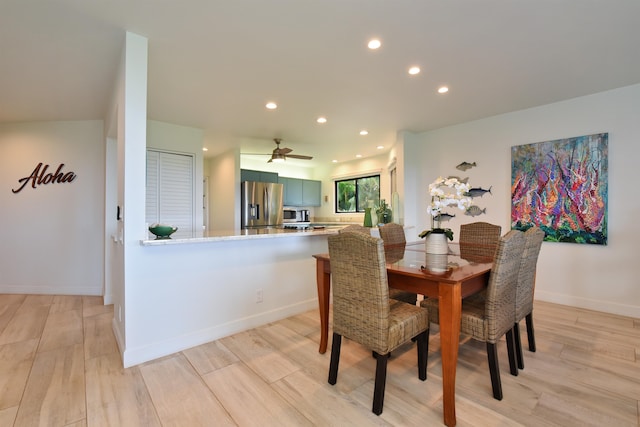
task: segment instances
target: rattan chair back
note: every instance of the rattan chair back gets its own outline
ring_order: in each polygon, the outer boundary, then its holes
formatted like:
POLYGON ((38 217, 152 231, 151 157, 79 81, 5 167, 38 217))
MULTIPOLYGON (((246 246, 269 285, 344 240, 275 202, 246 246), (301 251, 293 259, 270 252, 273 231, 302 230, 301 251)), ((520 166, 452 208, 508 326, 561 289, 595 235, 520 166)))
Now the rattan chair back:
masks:
POLYGON ((513 327, 513 319, 515 315, 515 302, 518 277, 525 241, 524 233, 517 230, 510 230, 499 242, 485 297, 486 335, 484 341, 492 343, 496 343, 498 339, 513 327))
POLYGON ((385 245, 406 244, 406 238, 404 228, 402 225, 395 223, 389 223, 379 227, 380 236, 383 240, 385 245))
POLYGON ((518 322, 526 317, 533 309, 533 302, 535 283, 536 267, 539 254, 545 235, 544 231, 537 227, 531 227, 524 233, 525 239, 525 245, 518 276, 516 295, 516 305, 515 322, 518 322))
MULTIPOLYGON (((379 227, 379 233, 384 242, 386 258, 387 262, 396 262, 403 258, 406 245, 406 238, 403 225, 395 223, 389 223, 379 227)), ((390 289, 390 298, 415 305, 418 298, 416 293, 409 292, 396 289, 390 289)))
POLYGON ((464 224, 460 226, 460 232, 459 241, 461 257, 469 261, 476 262, 489 262, 493 261, 501 234, 501 226, 492 224, 485 222, 473 222, 475 223, 464 224))
POLYGON ((389 352, 388 344, 389 314, 389 296, 383 240, 355 232, 329 236, 329 251, 331 262, 333 302, 333 326, 334 332, 349 338, 381 354, 389 352))

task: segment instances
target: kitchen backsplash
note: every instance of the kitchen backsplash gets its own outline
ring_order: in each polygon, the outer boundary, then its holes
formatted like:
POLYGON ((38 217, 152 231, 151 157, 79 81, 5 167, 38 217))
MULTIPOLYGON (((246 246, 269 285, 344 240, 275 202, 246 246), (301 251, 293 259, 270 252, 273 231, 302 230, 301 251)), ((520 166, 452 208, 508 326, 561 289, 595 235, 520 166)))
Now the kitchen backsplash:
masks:
POLYGON ((332 222, 355 223, 363 223, 363 215, 361 214, 357 216, 348 216, 340 215, 324 217, 312 217, 312 222, 332 222))

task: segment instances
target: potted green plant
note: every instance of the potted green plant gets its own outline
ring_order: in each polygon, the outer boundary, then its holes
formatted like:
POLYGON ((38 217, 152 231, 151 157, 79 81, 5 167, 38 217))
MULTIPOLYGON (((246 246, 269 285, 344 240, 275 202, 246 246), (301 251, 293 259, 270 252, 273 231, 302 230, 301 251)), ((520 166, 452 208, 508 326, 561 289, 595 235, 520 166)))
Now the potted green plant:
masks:
POLYGON ((376 211, 378 220, 378 223, 386 224, 392 222, 392 212, 385 199, 382 199, 376 211))

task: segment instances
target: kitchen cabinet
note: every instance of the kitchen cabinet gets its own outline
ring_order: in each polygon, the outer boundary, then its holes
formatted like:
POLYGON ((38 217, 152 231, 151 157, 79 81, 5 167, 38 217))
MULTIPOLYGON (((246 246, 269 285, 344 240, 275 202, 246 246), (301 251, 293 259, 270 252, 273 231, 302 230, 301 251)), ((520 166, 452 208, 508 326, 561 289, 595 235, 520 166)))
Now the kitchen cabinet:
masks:
POLYGON ((262 182, 275 183, 279 183, 279 178, 277 173, 260 171, 244 169, 241 169, 241 182, 248 181, 262 182))
POLYGON ((284 188, 284 205, 287 206, 298 207, 317 206, 321 206, 321 181, 293 178, 279 177, 279 182, 283 184, 284 188))
POLYGON ((283 184, 284 190, 284 200, 283 202, 285 206, 292 206, 294 207, 303 206, 303 195, 302 180, 294 178, 279 177, 279 182, 283 184))
POLYGON ((303 180, 302 184, 302 188, 303 206, 321 206, 321 181, 309 180, 303 180))

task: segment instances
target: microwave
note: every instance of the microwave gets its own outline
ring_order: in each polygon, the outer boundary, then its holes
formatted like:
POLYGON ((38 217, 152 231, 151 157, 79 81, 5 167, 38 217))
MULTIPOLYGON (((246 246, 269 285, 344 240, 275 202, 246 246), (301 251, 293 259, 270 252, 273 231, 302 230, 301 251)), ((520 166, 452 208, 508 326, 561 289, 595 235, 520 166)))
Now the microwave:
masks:
POLYGON ((283 212, 283 221, 286 222, 297 222, 297 213, 298 211, 291 209, 284 209, 283 212))
POLYGON ((309 222, 309 210, 305 210, 283 209, 283 222, 287 223, 296 222, 309 222))

